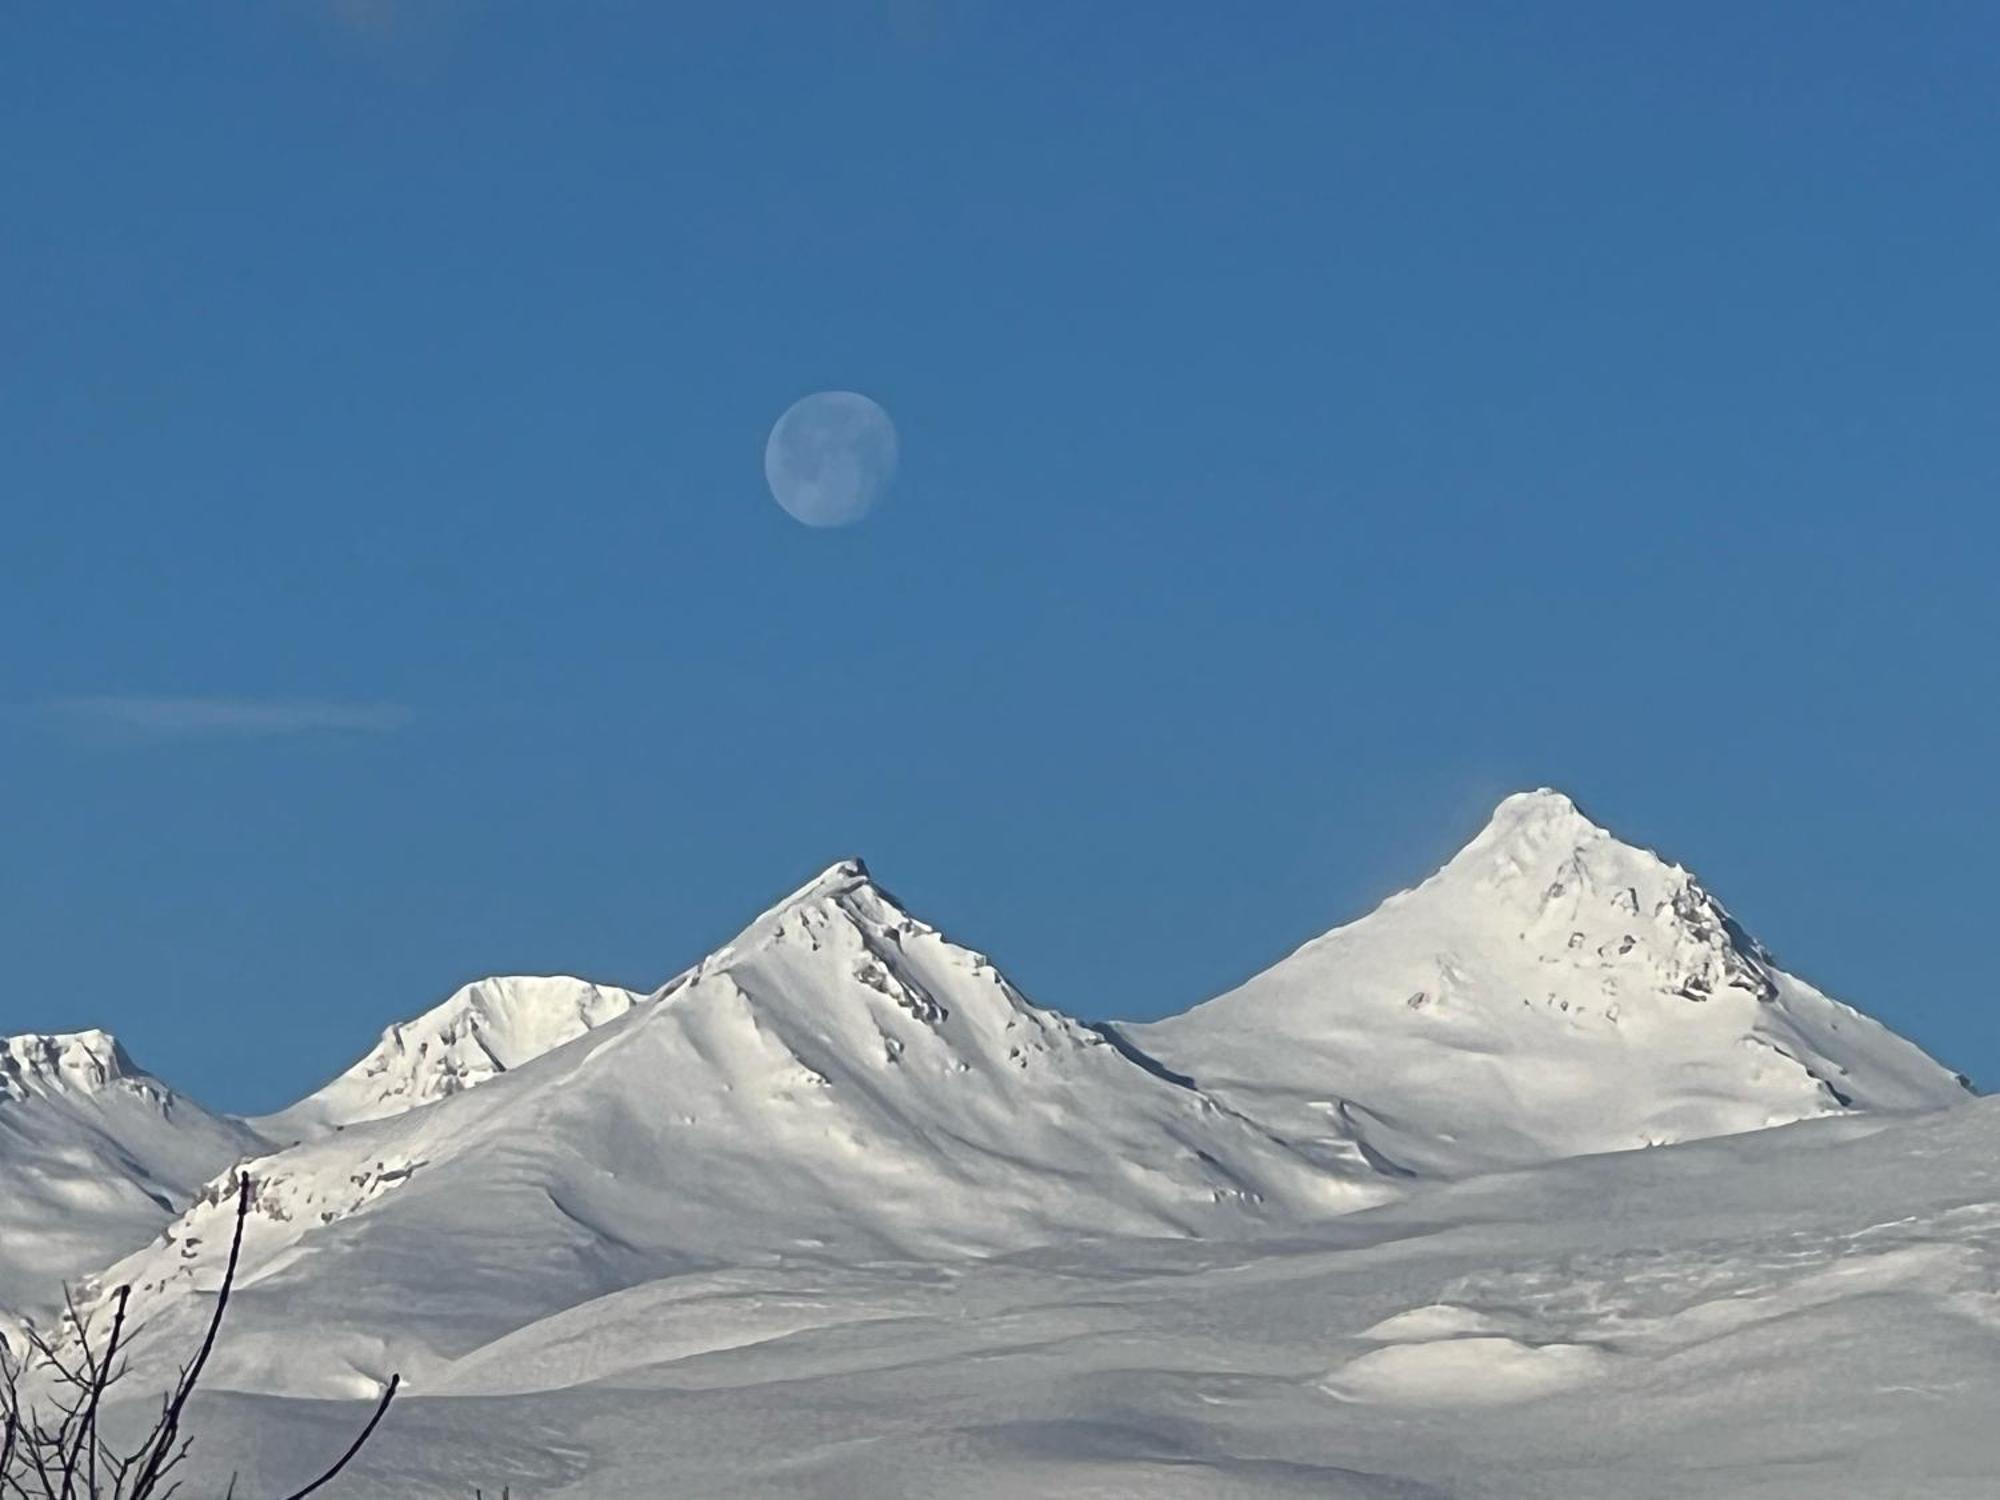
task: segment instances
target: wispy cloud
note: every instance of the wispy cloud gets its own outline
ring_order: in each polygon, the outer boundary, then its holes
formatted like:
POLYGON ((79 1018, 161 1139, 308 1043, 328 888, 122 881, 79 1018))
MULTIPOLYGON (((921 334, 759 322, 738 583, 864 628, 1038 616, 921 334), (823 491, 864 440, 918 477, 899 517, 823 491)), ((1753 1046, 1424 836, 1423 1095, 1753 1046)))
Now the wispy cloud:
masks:
POLYGON ((471 18, 476 0, 312 0, 311 8, 332 25, 334 33, 361 42, 371 50, 392 52, 414 47, 424 48, 457 35, 471 18))
POLYGON ((146 741, 271 738, 321 734, 388 734, 405 727, 413 716, 406 707, 390 703, 291 698, 119 695, 56 698, 28 708, 25 715, 45 727, 94 737, 146 741))
POLYGON ((411 23, 412 11, 423 8, 406 0, 330 0, 326 11, 338 24, 356 33, 378 40, 392 40, 411 23))

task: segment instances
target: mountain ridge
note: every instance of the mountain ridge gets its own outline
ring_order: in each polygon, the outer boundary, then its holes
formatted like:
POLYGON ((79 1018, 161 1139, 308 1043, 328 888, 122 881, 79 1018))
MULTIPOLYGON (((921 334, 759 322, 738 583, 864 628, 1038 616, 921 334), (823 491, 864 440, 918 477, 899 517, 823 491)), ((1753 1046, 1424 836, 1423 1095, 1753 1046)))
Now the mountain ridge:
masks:
MULTIPOLYGON (((261 1334, 259 1309, 279 1305, 342 1329, 314 1390, 346 1394, 356 1371, 380 1373, 385 1350, 418 1382, 534 1317, 663 1276, 724 1263, 946 1261, 1099 1234, 1178 1237, 1241 1234, 1387 1200, 1393 1193, 1365 1161, 1307 1163, 1252 1120, 1135 1062, 1087 1026, 1031 1002, 986 958, 911 915, 870 880, 850 874, 810 885, 638 1005, 516 1067, 412 1109, 350 1124, 248 1163, 256 1183, 231 1347, 217 1378, 254 1385, 281 1364, 292 1339, 275 1316, 261 1334)), ((227 1179, 217 1180, 158 1240, 102 1273, 98 1285, 133 1285, 153 1320, 195 1319, 229 1237, 227 1179)))
MULTIPOLYGON (((956 943, 900 905, 857 857, 838 860, 751 920, 735 937, 648 993, 558 975, 481 978, 382 1035, 370 1053, 276 1116, 235 1122, 180 1103, 201 1142, 164 1188, 113 1152, 89 1168, 150 1206, 119 1219, 118 1236, 70 1245, 64 1271, 186 1302, 212 1272, 229 1182, 242 1159, 260 1182, 248 1264, 253 1280, 366 1308, 374 1292, 355 1268, 388 1259, 427 1286, 407 1244, 487 1267, 481 1287, 432 1289, 465 1323, 504 1337, 508 1319, 689 1267, 791 1257, 920 1259, 994 1253, 1079 1234, 1236 1235, 1382 1202, 1436 1179, 1568 1155, 1718 1134, 1855 1109, 1937 1108, 1965 1092, 1918 1048, 1787 973, 1683 867, 1615 838, 1559 791, 1515 793, 1436 874, 1303 945, 1235 990, 1162 1022, 1088 1024, 1028 1000, 982 952, 956 943), (496 1265, 465 1227, 500 1203, 520 1229, 521 1266, 496 1265)), ((176 1100, 102 1032, 22 1040, 1 1051, 78 1092, 134 1075, 176 1100)), ((385 1311, 356 1321, 346 1367, 357 1370, 400 1341, 417 1369, 462 1355, 457 1331, 424 1343, 385 1311)), ((92 1128, 42 1105, 45 1130, 92 1128)), ((46 1294, 54 1262, 46 1257, 26 1286, 46 1294)), ((29 1300, 0 1280, 0 1306, 29 1300)))

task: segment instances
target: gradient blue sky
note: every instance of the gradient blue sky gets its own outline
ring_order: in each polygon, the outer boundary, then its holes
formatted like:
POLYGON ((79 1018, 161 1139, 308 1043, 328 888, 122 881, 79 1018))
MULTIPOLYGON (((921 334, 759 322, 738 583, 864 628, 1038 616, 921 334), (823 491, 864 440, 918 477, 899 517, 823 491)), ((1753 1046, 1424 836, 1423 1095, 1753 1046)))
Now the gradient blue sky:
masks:
POLYGON ((0 630, 0 1031, 109 1025, 149 1067, 221 1107, 273 1107, 345 1064, 384 1026, 488 971, 568 971, 649 987, 835 857, 858 851, 910 906, 994 955, 1037 998, 1087 1016, 1161 1014, 1214 993, 1440 862, 1508 789, 1554 782, 1617 830, 1687 861, 1786 962, 1989 1082, 2000 1076, 1993 982, 2000 542, 2000 21, 1991 5, 1214 5, 223 3, 8 7, 0 21, 0 630), (863 526, 819 533, 791 523, 763 491, 761 441, 787 403, 821 386, 867 391, 896 415, 904 462, 892 500, 863 526))

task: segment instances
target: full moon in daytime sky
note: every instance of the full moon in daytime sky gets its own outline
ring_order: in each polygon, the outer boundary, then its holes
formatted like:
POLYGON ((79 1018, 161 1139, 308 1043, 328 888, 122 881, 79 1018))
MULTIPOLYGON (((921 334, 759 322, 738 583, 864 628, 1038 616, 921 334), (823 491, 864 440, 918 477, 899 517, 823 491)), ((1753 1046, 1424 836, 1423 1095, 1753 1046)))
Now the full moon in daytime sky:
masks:
POLYGON ((788 408, 773 426, 765 448, 764 470, 774 500, 798 521, 813 527, 843 527, 863 519, 883 498, 896 469, 898 450, 895 428, 887 412, 869 397, 850 391, 823 391, 804 397, 788 408))

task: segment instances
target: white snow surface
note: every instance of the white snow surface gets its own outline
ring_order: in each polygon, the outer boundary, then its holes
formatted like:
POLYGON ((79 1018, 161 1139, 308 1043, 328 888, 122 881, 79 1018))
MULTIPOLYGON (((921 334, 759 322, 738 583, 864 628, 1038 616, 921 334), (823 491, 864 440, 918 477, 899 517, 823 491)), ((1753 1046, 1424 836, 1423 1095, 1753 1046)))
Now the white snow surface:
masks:
MULTIPOLYGON (((661 1276, 726 1265, 971 1257, 1084 1235, 1236 1235, 1382 1202, 1399 1190, 1359 1157, 1317 1166, 1204 1094, 1134 1061, 1090 1028, 1027 1002, 987 960, 914 919, 849 861, 834 867, 647 1001, 533 1060, 420 1108, 332 1130, 248 1165, 258 1185, 229 1349, 218 1355, 218 1379, 337 1396, 366 1386, 392 1365, 416 1380, 529 1321, 661 1276), (290 1326, 308 1304, 342 1329, 322 1358, 301 1362, 290 1326), (447 1277, 449 1319, 411 1315, 410 1292, 447 1277)), ((135 1286, 155 1327, 182 1329, 201 1317, 226 1244, 232 1205, 226 1178, 215 1183, 155 1244, 108 1269, 100 1284, 135 1286)))
POLYGON ((1305 1148, 1347 1156, 1358 1139, 1385 1160, 1427 1177, 1743 1132, 1853 1108, 1902 1110, 1944 1107, 1969 1097, 1965 1081, 1883 1026, 1780 969, 1684 868, 1613 838, 1560 793, 1544 789, 1507 798, 1486 828, 1436 875, 1360 920, 1327 933, 1230 993, 1162 1022, 1120 1028, 1135 1045, 1305 1148))
POLYGON ((629 1011, 642 997, 630 991, 565 976, 492 977, 464 986, 443 1003, 411 1021, 391 1025, 368 1054, 327 1085, 290 1108, 255 1122, 273 1141, 289 1142, 365 1121, 389 1117, 473 1088, 544 1054, 629 1011))
POLYGON ((129 1393, 154 1387, 200 1337, 227 1246, 237 1157, 257 1183, 240 1281, 197 1414, 202 1465, 277 1494, 341 1447, 392 1370, 407 1386, 377 1441, 333 1495, 787 1496, 1884 1497, 2000 1494, 2000 1432, 1983 1419, 2000 1387, 2000 1111, 1906 1041, 1782 971, 1683 869, 1613 839, 1555 792, 1516 796, 1440 874, 1205 1007, 1153 1026, 1092 1027, 1031 1003, 987 960, 904 911, 855 860, 836 865, 650 996, 559 977, 484 980, 402 1026, 328 1087, 256 1127, 204 1114, 131 1067, 107 1036, 12 1038, 0 1054, 0 1306, 46 1310, 55 1278, 83 1276, 86 1309, 129 1284, 142 1327, 129 1393))
POLYGON ((57 1303, 66 1280, 104 1265, 154 1238, 207 1181, 262 1145, 245 1125, 208 1113, 133 1065, 115 1039, 99 1029, 59 1035, 22 1034, 0 1039, 0 1319, 57 1303))
MULTIPOLYGON (((645 1497, 979 1500, 1302 1496, 1416 1500, 1991 1500, 2000 1475, 2000 1100, 1914 1117, 1848 1115, 1658 1150, 1587 1157, 1431 1187, 1401 1202, 1257 1239, 1079 1241, 981 1259, 843 1265, 795 1260, 690 1270, 575 1304, 428 1370, 336 1493, 347 1500, 461 1499, 471 1488, 579 1500, 645 1497)), ((278 1494, 342 1447, 365 1406, 258 1393, 241 1379, 200 1410, 201 1458, 211 1472, 242 1469, 248 1493, 278 1494)), ((438 1325, 484 1305, 476 1290, 442 1266, 422 1280, 396 1270, 409 1316, 438 1325)), ((259 1322, 286 1315, 303 1351, 340 1337, 342 1308, 301 1302, 260 1307, 259 1322)), ((510 1231, 494 1223, 491 1253, 504 1255, 510 1231)))

